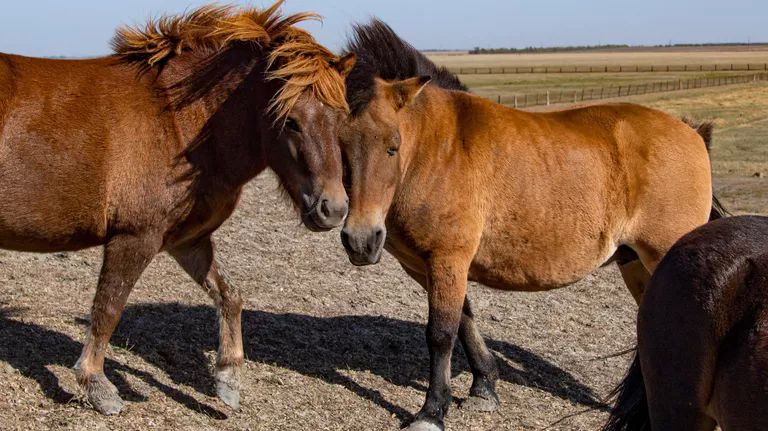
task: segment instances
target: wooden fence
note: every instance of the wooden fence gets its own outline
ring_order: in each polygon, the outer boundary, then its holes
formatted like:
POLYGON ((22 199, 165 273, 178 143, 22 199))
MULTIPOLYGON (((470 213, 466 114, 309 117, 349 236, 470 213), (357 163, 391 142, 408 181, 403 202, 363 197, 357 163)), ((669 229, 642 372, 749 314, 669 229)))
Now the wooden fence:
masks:
POLYGON ((557 90, 540 93, 490 97, 498 103, 513 106, 517 108, 567 103, 574 103, 655 93, 666 92, 740 84, 761 81, 768 81, 768 73, 758 73, 754 74, 682 80, 672 80, 594 88, 585 88, 577 90, 557 90))
POLYGON ((447 68, 452 73, 462 75, 495 74, 543 74, 562 73, 637 73, 652 72, 656 73, 663 72, 707 72, 730 71, 768 71, 768 63, 753 64, 732 64, 665 65, 585 66, 536 66, 514 67, 473 67, 447 68))

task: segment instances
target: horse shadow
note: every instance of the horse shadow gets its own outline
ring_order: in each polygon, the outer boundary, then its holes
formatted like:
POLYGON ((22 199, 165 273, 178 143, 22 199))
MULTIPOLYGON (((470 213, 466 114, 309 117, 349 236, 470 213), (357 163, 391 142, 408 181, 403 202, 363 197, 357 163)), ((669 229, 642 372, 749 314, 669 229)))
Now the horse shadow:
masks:
MULTIPOLYGON (((70 368, 75 364, 82 350, 83 345, 67 335, 30 323, 15 319, 19 309, 0 309, 0 354, 0 360, 5 361, 22 375, 37 382, 44 395, 54 403, 65 404, 80 401, 80 396, 65 389, 56 374, 49 370, 48 366, 59 366, 70 368)), ((227 415, 214 407, 200 402, 179 390, 159 381, 150 373, 128 366, 107 358, 105 362, 105 372, 110 380, 118 389, 124 399, 133 402, 147 401, 146 397, 134 391, 123 375, 130 374, 142 380, 185 407, 217 419, 225 419, 227 415)))
MULTIPOLYGON (((378 316, 354 316, 322 317, 243 310, 243 333, 247 360, 275 366, 338 385, 379 406, 403 421, 411 419, 411 413, 389 401, 375 389, 364 387, 339 370, 352 370, 372 373, 395 385, 427 391, 423 382, 428 381, 428 357, 423 324, 378 316)), ((171 304, 136 304, 126 309, 112 340, 113 345, 123 347, 164 371, 174 383, 191 387, 203 394, 213 395, 213 381, 205 351, 215 350, 218 330, 216 312, 212 307, 171 304)), ((0 345, 0 358, 27 376, 36 380, 47 397, 63 403, 73 396, 62 391, 57 379, 45 366, 53 364, 71 366, 79 355, 82 345, 66 335, 31 324, 19 322, 0 309, 0 336, 16 341, 0 345)), ((579 382, 574 376, 541 357, 516 345, 496 340, 487 340, 488 346, 497 356, 501 380, 543 391, 572 403, 603 410, 608 408, 590 388, 579 382)), ((131 392, 129 386, 117 371, 134 375, 183 405, 216 418, 226 418, 224 413, 158 381, 150 374, 110 360, 105 366, 111 379, 129 400, 143 400, 140 395, 131 392)), ((454 354, 452 374, 457 375, 468 368, 463 352, 458 346, 454 354)))

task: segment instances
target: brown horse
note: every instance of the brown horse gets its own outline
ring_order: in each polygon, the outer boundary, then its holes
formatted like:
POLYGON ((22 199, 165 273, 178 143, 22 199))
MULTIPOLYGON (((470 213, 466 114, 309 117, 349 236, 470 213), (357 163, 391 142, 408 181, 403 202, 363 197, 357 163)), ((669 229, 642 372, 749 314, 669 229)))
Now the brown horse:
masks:
POLYGON ((718 423, 723 431, 768 431, 768 217, 735 217, 716 221, 700 228, 685 236, 667 254, 654 273, 640 306, 638 320, 638 352, 627 376, 617 390, 617 401, 605 430, 711 431, 718 423))
POLYGON ((427 335, 431 363, 430 384, 425 405, 417 415, 412 429, 442 429, 443 417, 450 404, 450 357, 457 334, 466 349, 474 378, 466 408, 491 411, 499 406, 494 384, 498 374, 495 362, 474 323, 466 293, 468 280, 505 290, 540 291, 570 285, 600 266, 616 260, 635 299, 639 299, 650 274, 673 243, 683 235, 708 221, 712 207, 710 163, 704 139, 693 128, 663 113, 635 105, 606 105, 545 114, 528 113, 505 107, 467 93, 455 77, 438 68, 378 20, 357 28, 349 49, 359 61, 347 79, 347 96, 353 116, 341 129, 342 151, 348 171, 347 183, 351 204, 341 239, 353 264, 361 265, 378 263, 384 246, 428 292, 429 312, 427 335), (418 76, 430 74, 437 85, 428 85, 431 79, 418 76))
POLYGON ((293 24, 316 17, 311 12, 282 17, 278 2, 264 10, 208 5, 185 15, 151 22, 144 29, 121 29, 114 40, 115 56, 90 60, 64 61, 0 55, 0 205, 0 247, 28 252, 55 252, 104 245, 104 260, 93 305, 90 332, 76 366, 77 377, 95 408, 105 414, 117 414, 124 403, 103 372, 105 350, 134 284, 156 254, 166 250, 212 298, 219 311, 220 338, 215 378, 220 399, 236 409, 239 404, 239 377, 243 356, 240 321, 242 302, 238 291, 229 286, 215 259, 212 233, 234 212, 244 184, 268 167, 274 170, 311 230, 327 230, 340 224, 348 211, 336 130, 349 111, 344 96, 344 79, 354 62, 354 57, 338 58, 293 24))

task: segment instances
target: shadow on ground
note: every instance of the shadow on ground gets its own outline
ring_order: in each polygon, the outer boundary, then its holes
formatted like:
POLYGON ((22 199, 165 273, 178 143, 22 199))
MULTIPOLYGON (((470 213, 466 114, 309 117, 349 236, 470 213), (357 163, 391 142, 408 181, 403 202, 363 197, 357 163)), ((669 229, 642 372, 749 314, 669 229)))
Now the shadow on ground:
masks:
MULTIPOLYGON (((374 388, 365 388, 337 370, 353 370, 370 372, 394 384, 426 391, 424 384, 428 375, 428 358, 423 326, 413 322, 374 316, 348 316, 327 318, 246 310, 242 316, 247 360, 274 365, 341 386, 389 411, 403 421, 410 419, 410 413, 387 400, 374 388)), ((127 308, 113 339, 113 344, 127 349, 166 372, 175 383, 189 386, 211 396, 213 384, 204 350, 216 350, 216 311, 210 307, 175 304, 142 304, 127 308)), ((0 311, 0 359, 9 363, 24 375, 37 381, 46 396, 58 402, 68 402, 73 396, 62 389, 55 375, 47 369, 48 365, 73 366, 83 345, 66 335, 15 319, 12 309, 0 311)), ((534 388, 581 405, 605 409, 593 391, 575 379, 572 375, 529 351, 502 341, 488 340, 488 345, 499 356, 500 378, 509 382, 534 388)), ((151 374, 108 360, 108 375, 127 400, 140 401, 144 398, 131 390, 120 373, 132 374, 189 408, 216 418, 226 418, 224 413, 158 381, 151 374)), ((454 356, 454 375, 468 368, 462 352, 458 348, 454 356)))

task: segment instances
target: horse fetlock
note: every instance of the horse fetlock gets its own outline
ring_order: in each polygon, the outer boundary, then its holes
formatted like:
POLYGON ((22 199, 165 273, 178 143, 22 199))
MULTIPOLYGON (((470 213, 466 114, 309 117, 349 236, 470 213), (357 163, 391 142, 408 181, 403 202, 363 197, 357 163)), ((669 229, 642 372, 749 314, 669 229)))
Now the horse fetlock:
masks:
POLYGON ((85 389, 87 394, 88 400, 96 410, 105 415, 115 415, 119 414, 126 404, 120 397, 117 389, 106 377, 102 372, 97 374, 93 374, 85 378, 85 389))
POLYGON ((229 366, 218 367, 215 373, 216 389, 218 397, 228 406, 234 410, 238 410, 240 406, 241 371, 241 366, 237 365, 227 365, 229 366))

